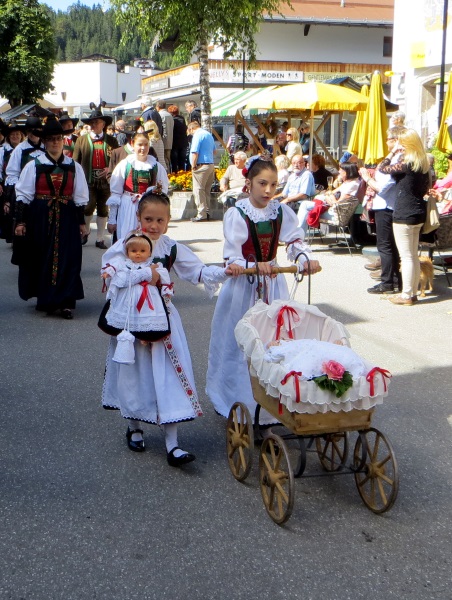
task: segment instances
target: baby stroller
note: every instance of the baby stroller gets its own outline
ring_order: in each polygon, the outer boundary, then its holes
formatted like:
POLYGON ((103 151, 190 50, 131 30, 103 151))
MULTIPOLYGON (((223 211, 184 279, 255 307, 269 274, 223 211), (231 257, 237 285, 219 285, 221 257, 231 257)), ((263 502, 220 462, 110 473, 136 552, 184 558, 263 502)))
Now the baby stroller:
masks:
POLYGON ((294 478, 301 477, 306 469, 308 451, 317 455, 325 474, 349 473, 353 475, 360 495, 365 505, 375 513, 383 513, 391 508, 397 497, 399 480, 397 463, 390 441, 371 424, 375 408, 387 394, 390 372, 362 361, 362 376, 353 376, 353 384, 339 397, 330 390, 321 388, 315 377, 302 378, 304 366, 288 371, 284 361, 269 362, 268 355, 278 343, 277 352, 283 351, 286 341, 309 340, 329 343, 316 345, 328 353, 335 347, 343 352, 350 348, 348 332, 341 323, 329 317, 314 306, 289 300, 276 300, 270 306, 259 300, 236 325, 235 336, 248 361, 252 390, 257 406, 253 421, 246 405, 238 401, 231 409, 227 423, 227 457, 231 472, 238 481, 245 481, 252 468, 255 442, 259 437, 259 413, 263 407, 290 433, 280 436, 273 431, 279 426, 272 426, 260 441, 259 480, 263 501, 268 514, 278 525, 286 522, 292 514, 294 502, 294 478), (297 467, 292 467, 286 442, 288 439, 297 440, 300 452, 297 467), (357 434, 352 456, 349 462, 350 431, 357 434))

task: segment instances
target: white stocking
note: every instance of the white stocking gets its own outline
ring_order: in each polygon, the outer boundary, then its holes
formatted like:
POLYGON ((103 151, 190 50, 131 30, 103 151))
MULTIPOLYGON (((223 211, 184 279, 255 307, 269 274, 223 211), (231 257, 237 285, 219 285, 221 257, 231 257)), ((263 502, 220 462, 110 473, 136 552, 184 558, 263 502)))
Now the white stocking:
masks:
MULTIPOLYGON (((165 440, 166 448, 168 453, 174 448, 178 446, 177 423, 162 424, 162 428, 165 434, 165 440)), ((174 457, 178 458, 178 457, 182 456, 188 453, 184 451, 179 449, 174 451, 174 457)))
MULTIPOLYGON (((129 429, 132 430, 141 429, 141 424, 139 420, 129 419, 128 418, 129 425, 129 429)), ((141 441, 143 440, 143 436, 141 433, 137 432, 138 433, 133 433, 131 437, 132 441, 136 442, 141 441)))
POLYGON ((96 218, 97 230, 97 241, 103 241, 107 223, 108 217, 98 217, 96 218))

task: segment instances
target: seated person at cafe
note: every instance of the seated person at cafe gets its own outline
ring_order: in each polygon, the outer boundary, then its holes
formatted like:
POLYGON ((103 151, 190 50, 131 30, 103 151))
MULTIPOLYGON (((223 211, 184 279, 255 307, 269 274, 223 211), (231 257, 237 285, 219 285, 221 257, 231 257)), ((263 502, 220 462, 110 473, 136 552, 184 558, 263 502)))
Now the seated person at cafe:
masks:
POLYGON ((306 167, 305 161, 302 155, 296 154, 291 159, 292 172, 282 192, 273 196, 282 203, 285 203, 295 210, 297 209, 299 203, 303 201, 308 200, 315 195, 315 185, 313 175, 306 167))
MULTIPOLYGON (((338 186, 334 191, 330 191, 316 196, 316 200, 322 200, 325 206, 329 207, 327 211, 322 215, 322 220, 333 221, 336 216, 334 206, 339 203, 346 202, 352 198, 356 197, 360 182, 358 169, 356 164, 352 163, 344 163, 340 165, 338 178, 340 177, 343 183, 338 186)), ((316 206, 316 202, 312 201, 306 201, 301 204, 298 214, 299 225, 306 233, 307 229, 307 218, 310 211, 316 206)))
POLYGON ((236 200, 242 192, 246 182, 243 172, 247 158, 246 152, 239 151, 234 154, 234 163, 228 167, 220 181, 220 189, 223 193, 219 196, 218 200, 224 203, 227 208, 234 206, 236 200))
POLYGON ((328 187, 328 177, 332 177, 332 173, 325 167, 326 162, 324 157, 319 154, 313 154, 311 162, 311 172, 312 172, 317 189, 319 189, 317 186, 321 186, 325 191, 328 187))

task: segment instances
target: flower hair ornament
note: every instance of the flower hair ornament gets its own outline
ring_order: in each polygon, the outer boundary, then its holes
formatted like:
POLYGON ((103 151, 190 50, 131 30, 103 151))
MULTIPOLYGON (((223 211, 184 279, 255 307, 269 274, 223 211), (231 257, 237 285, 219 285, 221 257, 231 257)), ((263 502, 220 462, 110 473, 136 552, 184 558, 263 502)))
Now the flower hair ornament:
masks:
POLYGON ((160 181, 154 186, 150 186, 142 196, 139 202, 139 204, 144 200, 152 196, 156 196, 162 199, 166 203, 170 204, 170 199, 163 191, 162 183, 160 181))
POLYGON ((257 161, 272 162, 273 162, 273 159, 270 153, 266 150, 262 153, 263 154, 253 156, 248 160, 243 170, 242 171, 243 176, 248 177, 248 175, 251 169, 257 161))

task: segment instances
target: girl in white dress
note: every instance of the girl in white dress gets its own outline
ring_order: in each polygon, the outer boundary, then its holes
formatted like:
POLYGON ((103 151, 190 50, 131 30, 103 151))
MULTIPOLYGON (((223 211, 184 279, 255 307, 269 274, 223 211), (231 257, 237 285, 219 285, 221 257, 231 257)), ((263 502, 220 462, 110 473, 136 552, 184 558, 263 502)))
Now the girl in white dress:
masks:
POLYGON ((133 139, 132 145, 134 152, 118 164, 112 174, 110 181, 110 190, 111 194, 107 202, 109 209, 108 229, 111 234, 116 230, 117 238, 123 238, 130 231, 138 228, 137 211, 138 202, 144 192, 159 183, 165 195, 168 190, 168 178, 165 168, 153 157, 149 155, 149 141, 145 133, 136 133, 133 139))
MULTIPOLYGON (((266 293, 264 301, 270 304, 275 299, 288 298, 289 294, 284 275, 271 276, 271 267, 276 265, 276 254, 279 240, 286 243, 288 259, 294 261, 300 252, 305 252, 311 259, 311 250, 304 242, 304 232, 298 228, 297 216, 291 208, 272 199, 277 185, 277 169, 272 161, 258 157, 251 160, 247 170, 247 184, 250 194, 249 198, 238 201, 224 216, 224 259, 229 266, 242 269, 245 265, 247 257, 254 254, 258 263, 259 271, 265 275, 266 293)), ((238 346, 234 334, 234 328, 248 309, 254 305, 257 299, 256 283, 251 284, 244 275, 229 280, 222 286, 213 317, 209 354, 206 391, 217 412, 226 417, 235 402, 240 401, 247 405, 253 416, 256 405, 252 393, 247 363, 244 355, 238 346)), ((262 409, 259 423, 266 424, 276 422, 272 416, 262 409)), ((313 274, 319 270, 318 261, 310 259, 310 270, 313 274)), ((250 267, 254 266, 254 262, 249 262, 250 267)))
MULTIPOLYGON (((164 431, 168 463, 172 466, 180 466, 195 459, 194 455, 178 447, 177 434, 177 423, 191 420, 202 414, 197 395, 189 350, 180 317, 173 304, 168 306, 171 334, 162 340, 145 345, 135 340, 135 363, 126 365, 114 362, 113 357, 117 344, 116 337, 111 338, 108 354, 102 397, 103 407, 120 409, 123 416, 129 420, 127 439, 130 450, 144 451, 143 429, 140 422, 159 424, 164 431)), ((191 250, 166 236, 170 215, 169 199, 163 194, 149 192, 144 194, 138 205, 138 217, 143 233, 151 238, 154 245, 153 261, 160 263, 169 271, 173 268, 177 276, 196 285, 202 282, 211 296, 233 270, 204 265, 191 250)), ((103 255, 103 270, 116 267, 124 257, 124 245, 121 239, 103 255)), ((158 281, 156 276, 149 282, 155 285, 158 281)))

